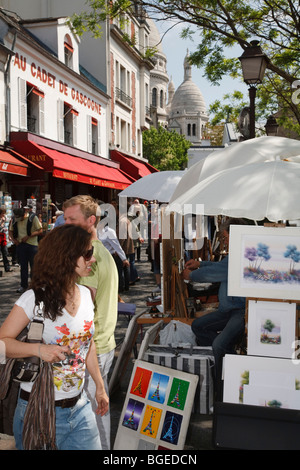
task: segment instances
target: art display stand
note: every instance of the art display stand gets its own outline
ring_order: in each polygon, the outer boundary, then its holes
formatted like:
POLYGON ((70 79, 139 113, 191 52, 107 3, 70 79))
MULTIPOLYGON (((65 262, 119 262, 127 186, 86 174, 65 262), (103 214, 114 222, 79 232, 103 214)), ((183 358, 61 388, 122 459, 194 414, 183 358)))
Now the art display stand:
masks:
POLYGON ((224 395, 222 403, 215 403, 213 426, 213 441, 216 448, 252 450, 300 450, 300 441, 296 437, 300 430, 300 363, 298 346, 299 341, 299 271, 291 270, 292 262, 300 262, 300 230, 256 227, 239 228, 231 226, 231 250, 235 250, 229 266, 229 295, 236 295, 257 292, 258 296, 246 296, 246 327, 248 347, 247 356, 226 355, 223 362, 224 395), (252 263, 251 280, 245 258, 252 263), (259 256, 254 248, 255 242, 259 248, 259 256), (256 262, 260 255, 260 265, 256 262))
POLYGON ((114 445, 114 450, 183 450, 198 378, 197 376, 138 360, 135 363, 120 420, 114 445))

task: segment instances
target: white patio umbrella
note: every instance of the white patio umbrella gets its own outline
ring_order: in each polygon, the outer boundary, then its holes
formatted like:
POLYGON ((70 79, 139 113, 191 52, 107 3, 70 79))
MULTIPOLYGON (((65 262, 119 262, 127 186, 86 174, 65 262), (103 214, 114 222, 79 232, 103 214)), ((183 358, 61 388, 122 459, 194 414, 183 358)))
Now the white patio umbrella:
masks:
POLYGON ((257 221, 266 218, 272 221, 300 219, 300 164, 279 160, 268 162, 261 162, 237 167, 222 171, 205 179, 192 188, 181 197, 179 206, 175 201, 168 206, 168 211, 172 211, 184 213, 184 206, 204 204, 204 215, 221 215, 246 218, 257 221))
POLYGON ((156 200, 161 203, 168 203, 175 189, 185 172, 183 171, 160 171, 148 175, 141 178, 129 186, 118 195, 121 197, 127 197, 142 198, 146 200, 156 200))
POLYGON ((200 181, 220 171, 239 166, 270 160, 284 159, 291 158, 298 156, 299 162, 300 148, 300 141, 283 137, 267 136, 264 136, 234 144, 226 148, 220 150, 214 151, 204 159, 198 162, 188 169, 177 186, 170 200, 171 203, 176 200, 180 205, 179 197, 200 181))

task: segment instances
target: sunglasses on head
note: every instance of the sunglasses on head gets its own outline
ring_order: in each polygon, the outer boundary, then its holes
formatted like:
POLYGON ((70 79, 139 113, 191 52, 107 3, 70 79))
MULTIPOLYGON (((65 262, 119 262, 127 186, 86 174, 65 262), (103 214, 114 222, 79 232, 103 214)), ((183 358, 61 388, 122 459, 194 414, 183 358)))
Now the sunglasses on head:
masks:
POLYGON ((92 247, 88 250, 82 255, 85 261, 90 261, 93 255, 94 249, 94 247, 92 247))

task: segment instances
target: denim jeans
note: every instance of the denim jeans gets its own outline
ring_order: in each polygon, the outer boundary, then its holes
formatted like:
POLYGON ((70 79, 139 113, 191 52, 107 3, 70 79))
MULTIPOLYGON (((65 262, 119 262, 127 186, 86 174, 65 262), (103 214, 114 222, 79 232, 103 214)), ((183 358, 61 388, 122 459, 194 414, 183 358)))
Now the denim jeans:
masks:
MULTIPOLYGON (((70 408, 55 407, 56 419, 56 442, 58 450, 101 450, 101 445, 96 422, 96 417, 93 411, 90 403, 84 391, 83 394, 74 407, 70 408)), ((14 418, 14 434, 17 450, 23 450, 22 441, 23 422, 26 409, 28 402, 19 398, 14 418)))
POLYGON ((20 243, 17 247, 17 254, 18 260, 20 264, 21 286, 26 290, 28 286, 29 268, 30 265, 30 274, 32 271, 35 256, 39 247, 35 246, 25 243, 20 243))
MULTIPOLYGON (((96 414, 96 420, 100 436, 101 445, 103 450, 110 450, 110 434, 111 426, 110 421, 111 419, 110 414, 110 410, 103 416, 96 414)), ((108 376, 114 357, 114 350, 107 353, 97 355, 98 359, 99 366, 104 383, 107 394, 108 394, 108 376)), ((95 399, 96 386, 92 378, 86 369, 85 382, 84 387, 88 397, 92 404, 92 408, 94 411, 97 407, 97 403, 95 399)))
POLYGON ((196 337, 198 346, 212 346, 215 360, 215 389, 217 396, 220 396, 221 390, 222 364, 223 358, 225 354, 230 354, 234 353, 234 347, 241 334, 244 332, 245 328, 244 309, 237 309, 226 312, 222 312, 218 310, 198 318, 193 321, 191 327, 196 337))
POLYGON ((138 273, 135 264, 135 253, 133 253, 128 255, 128 259, 130 264, 130 281, 133 282, 138 278, 138 273))

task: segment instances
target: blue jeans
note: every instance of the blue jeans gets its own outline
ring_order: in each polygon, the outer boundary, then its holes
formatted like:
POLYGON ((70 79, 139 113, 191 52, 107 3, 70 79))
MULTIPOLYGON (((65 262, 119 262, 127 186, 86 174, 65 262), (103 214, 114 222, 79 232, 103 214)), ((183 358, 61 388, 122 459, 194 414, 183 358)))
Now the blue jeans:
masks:
POLYGON ((217 395, 220 394, 222 371, 222 361, 225 354, 230 354, 234 353, 234 347, 237 341, 244 331, 245 329, 244 309, 237 309, 226 312, 222 312, 218 310, 212 313, 207 314, 194 320, 191 327, 196 337, 198 346, 212 346, 215 360, 215 386, 217 395))
MULTIPOLYGON (((110 408, 104 416, 96 415, 96 419, 97 425, 99 432, 102 450, 110 450, 110 443, 111 423, 110 408)), ((99 366, 104 383, 107 396, 109 392, 108 387, 108 377, 111 366, 113 362, 114 356, 114 350, 110 351, 110 352, 97 355, 98 361, 99 366)), ((97 407, 97 403, 95 397, 96 390, 96 386, 92 378, 86 368, 85 379, 85 383, 84 388, 90 401, 92 405, 92 409, 95 411, 97 407)))
MULTIPOLYGON (((95 414, 92 410, 91 405, 84 391, 83 394, 74 407, 70 408, 55 407, 56 419, 56 444, 58 450, 101 450, 101 445, 97 427, 95 414)), ((23 422, 26 409, 28 402, 19 398, 14 418, 14 434, 17 450, 23 450, 22 441, 23 422)))
POLYGON ((135 282, 138 277, 138 273, 136 268, 135 265, 135 253, 133 253, 128 255, 128 259, 130 264, 130 280, 131 282, 135 282))
POLYGON ((31 245, 27 243, 20 243, 17 247, 17 257, 20 265, 21 285, 25 291, 28 287, 29 267, 30 265, 30 274, 32 271, 35 256, 37 252, 38 248, 37 246, 31 245))

